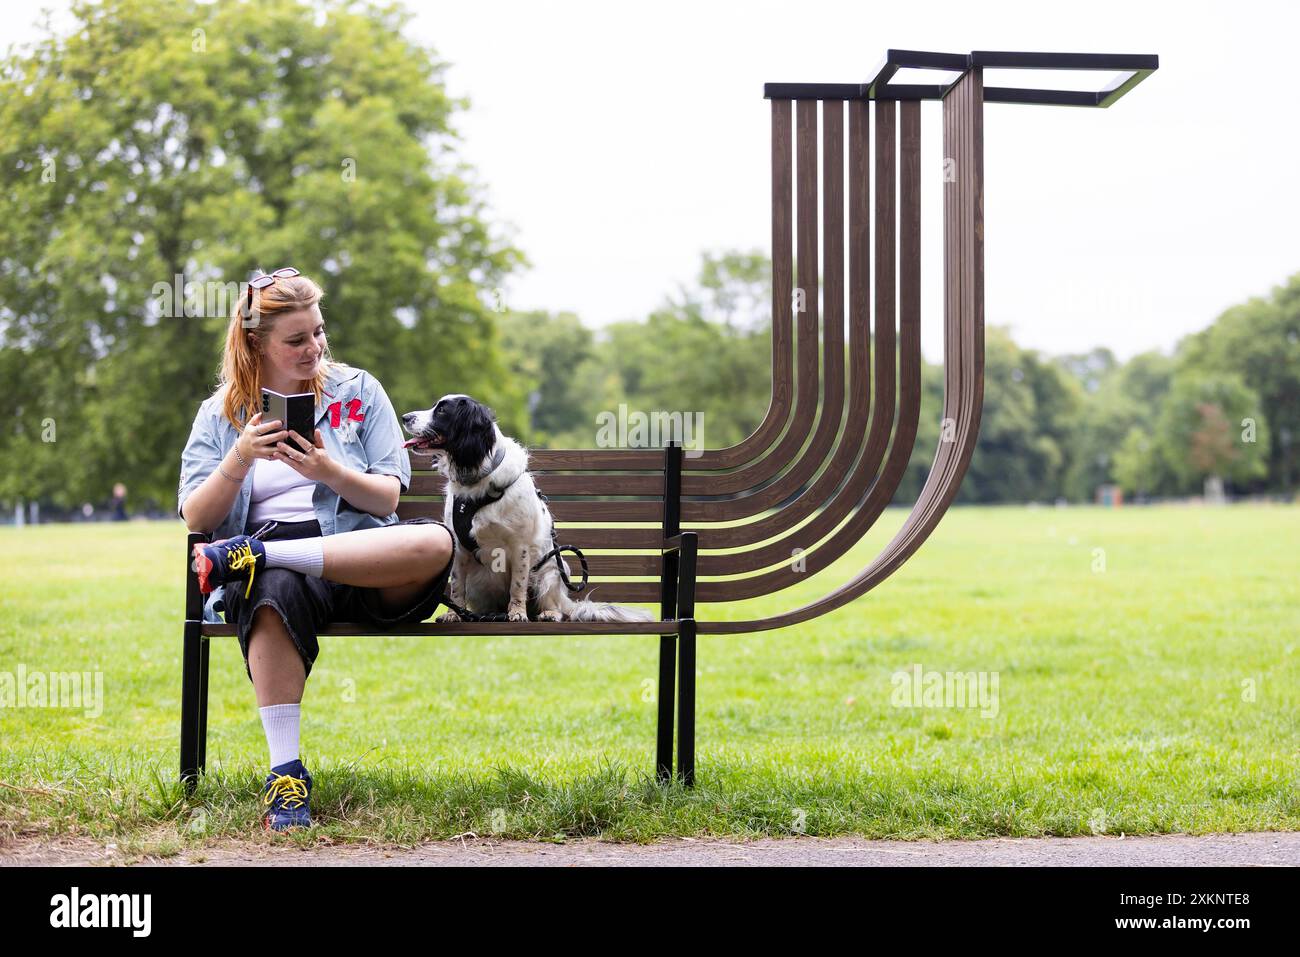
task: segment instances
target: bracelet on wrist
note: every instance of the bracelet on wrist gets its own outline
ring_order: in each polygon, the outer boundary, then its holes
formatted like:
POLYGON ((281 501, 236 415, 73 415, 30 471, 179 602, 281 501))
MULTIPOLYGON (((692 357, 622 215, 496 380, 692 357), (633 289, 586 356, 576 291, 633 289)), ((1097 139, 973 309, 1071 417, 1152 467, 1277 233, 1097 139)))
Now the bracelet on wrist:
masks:
POLYGON ((241 466, 246 469, 250 468, 249 464, 243 458, 239 451, 237 443, 232 447, 237 460, 241 466))
POLYGON ((217 470, 224 478, 236 484, 242 484, 243 479, 238 479, 231 476, 222 468, 219 463, 217 470))

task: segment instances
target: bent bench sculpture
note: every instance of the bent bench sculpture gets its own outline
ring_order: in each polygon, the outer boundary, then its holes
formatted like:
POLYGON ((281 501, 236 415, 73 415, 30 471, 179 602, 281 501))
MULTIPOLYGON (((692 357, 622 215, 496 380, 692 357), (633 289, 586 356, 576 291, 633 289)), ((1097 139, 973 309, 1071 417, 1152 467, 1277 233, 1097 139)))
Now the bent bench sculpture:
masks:
MULTIPOLYGON (((953 500, 974 452, 984 390, 983 111, 985 102, 1108 107, 1158 68, 1156 56, 981 52, 953 54, 890 50, 873 80, 863 84, 766 84, 765 95, 771 102, 772 311, 772 397, 763 422, 742 443, 685 460, 682 449, 535 450, 530 463, 561 527, 561 539, 588 552, 593 590, 602 601, 659 603, 661 621, 631 623, 499 622, 429 623, 384 633, 363 625, 333 624, 320 635, 514 635, 647 634, 660 636, 656 768, 659 781, 671 778, 676 708, 677 775, 687 786, 694 783, 696 639, 699 634, 736 634, 791 626, 829 612, 864 594, 902 566, 930 535, 953 500), (855 545, 890 503, 902 479, 916 439, 921 395, 920 304, 921 101, 942 101, 944 168, 944 431, 923 489, 899 531, 877 557, 848 582, 818 600, 768 618, 732 621, 697 619, 696 602, 736 601, 778 592, 830 565, 855 545), (984 68, 1119 72, 1112 84, 1096 92, 984 87, 984 68), (892 83, 899 69, 944 71, 943 82, 923 86, 892 83), (849 382, 845 383, 846 251, 849 382), (876 193, 873 211, 868 190, 874 174, 876 193)), ((233 626, 204 623, 196 576, 189 568, 190 547, 204 536, 190 535, 186 550, 187 588, 183 662, 181 777, 192 787, 205 764, 209 637, 234 634, 233 626)), ((442 477, 417 471, 397 511, 401 518, 442 515, 442 477)))

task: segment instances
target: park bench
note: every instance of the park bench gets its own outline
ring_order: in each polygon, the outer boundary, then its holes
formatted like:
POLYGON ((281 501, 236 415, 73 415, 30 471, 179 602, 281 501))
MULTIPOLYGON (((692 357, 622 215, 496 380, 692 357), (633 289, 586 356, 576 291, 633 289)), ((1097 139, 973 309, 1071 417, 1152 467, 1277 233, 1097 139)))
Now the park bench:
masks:
MULTIPOLYGON (((766 84, 771 113, 772 385, 770 404, 760 425, 739 444, 686 457, 680 443, 654 449, 534 450, 530 461, 561 530, 561 540, 588 553, 593 598, 618 602, 658 602, 660 620, 634 623, 514 622, 426 623, 386 632, 358 624, 333 624, 320 635, 654 635, 659 637, 656 774, 661 782, 672 778, 675 716, 676 774, 688 787, 695 781, 696 636, 738 634, 792 626, 831 611, 864 594, 902 566, 932 532, 956 494, 972 456, 979 427, 984 388, 983 105, 995 102, 1107 107, 1158 67, 1155 56, 1027 53, 946 54, 891 50, 872 82, 860 84, 766 84), (864 569, 828 595, 769 618, 727 621, 697 617, 697 603, 740 601, 778 592, 825 568, 857 543, 895 496, 917 437, 921 392, 921 101, 942 101, 943 138, 944 348, 943 427, 929 476, 899 531, 864 569), (1120 78, 1099 92, 983 87, 984 68, 1119 71, 1120 78), (943 82, 926 86, 890 83, 900 68, 944 71, 943 82)), ((205 536, 190 534, 186 548, 187 589, 183 647, 181 776, 192 787, 205 764, 209 638, 234 635, 233 626, 205 623, 189 550, 205 536)), ((415 469, 398 517, 442 516, 442 477, 415 469)))

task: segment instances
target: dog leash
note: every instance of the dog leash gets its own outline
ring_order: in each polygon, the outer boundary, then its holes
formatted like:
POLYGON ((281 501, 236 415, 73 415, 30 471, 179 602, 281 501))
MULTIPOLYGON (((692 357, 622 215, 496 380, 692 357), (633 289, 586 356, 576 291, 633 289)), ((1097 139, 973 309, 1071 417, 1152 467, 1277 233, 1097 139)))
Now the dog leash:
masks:
MULTIPOLYGON (((559 544, 555 520, 551 515, 552 524, 551 535, 553 548, 532 567, 532 571, 538 571, 549 559, 554 558, 562 580, 568 590, 575 593, 583 591, 587 586, 589 578, 589 566, 584 554, 577 546, 559 544), (582 580, 577 586, 572 583, 561 556, 566 551, 570 552, 579 560, 582 571, 582 580)), ((549 499, 538 489, 537 493, 550 515, 549 499)))
POLYGON ((486 622, 509 621, 508 615, 504 613, 481 614, 474 613, 452 601, 448 595, 444 593, 439 601, 454 612, 462 621, 473 622, 486 622))
MULTIPOLYGON (((553 515, 552 522, 551 536, 553 548, 532 566, 531 571, 536 572, 549 560, 554 559, 562 581, 568 590, 575 593, 581 592, 587 587, 589 579, 589 566, 584 554, 576 545, 560 545, 553 515), (561 556, 566 551, 572 553, 579 561, 582 571, 581 583, 575 585, 571 580, 561 556)), ((440 602, 452 610, 462 621, 479 622, 509 621, 508 616, 504 613, 478 614, 472 612, 451 600, 450 596, 444 592, 440 602)), ((537 493, 550 515, 549 499, 538 489, 537 493)), ((464 543, 456 542, 463 547, 464 543)))

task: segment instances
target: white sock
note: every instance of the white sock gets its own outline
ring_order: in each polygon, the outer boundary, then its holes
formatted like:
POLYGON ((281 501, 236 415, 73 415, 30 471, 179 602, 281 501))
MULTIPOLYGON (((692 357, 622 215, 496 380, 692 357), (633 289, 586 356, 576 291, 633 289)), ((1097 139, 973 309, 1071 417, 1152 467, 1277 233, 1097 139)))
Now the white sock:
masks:
POLYGON ((313 577, 323 577, 323 537, 301 539, 279 540, 265 542, 266 567, 271 568, 275 567, 291 569, 313 577))
POLYGON ((299 758, 300 732, 300 703, 273 705, 259 708, 270 753, 270 765, 273 769, 299 758))

